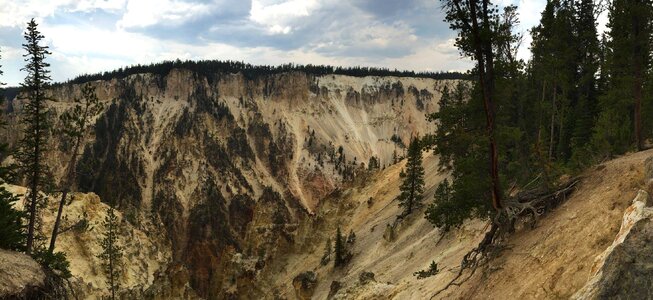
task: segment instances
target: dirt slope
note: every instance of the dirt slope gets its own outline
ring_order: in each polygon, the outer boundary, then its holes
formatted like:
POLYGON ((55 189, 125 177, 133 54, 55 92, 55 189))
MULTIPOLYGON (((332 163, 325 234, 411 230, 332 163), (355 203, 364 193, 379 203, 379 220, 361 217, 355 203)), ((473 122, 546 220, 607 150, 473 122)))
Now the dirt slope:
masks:
MULTIPOLYGON (((588 170, 577 191, 561 206, 540 220, 535 229, 520 230, 508 240, 508 247, 487 268, 480 270, 460 287, 452 287, 434 299, 549 299, 568 298, 587 282, 591 267, 597 255, 601 254, 612 242, 619 229, 624 210, 643 186, 644 160, 653 155, 653 151, 644 151, 615 159, 588 170)), ((275 278, 288 298, 293 300, 294 290, 290 283, 293 277, 303 271, 314 270, 318 276, 318 283, 312 299, 326 299, 333 279, 344 284, 335 298, 348 299, 427 299, 446 284, 457 272, 461 257, 478 242, 487 224, 481 221, 471 221, 461 228, 445 235, 439 242, 440 232, 424 220, 422 210, 398 227, 396 241, 388 242, 382 238, 386 224, 392 223, 399 212, 395 199, 400 181, 402 163, 386 169, 370 179, 365 187, 355 188, 340 201, 348 202, 349 212, 339 212, 338 222, 345 233, 352 229, 357 236, 353 260, 345 269, 334 270, 331 264, 321 267, 319 262, 326 237, 305 253, 291 254, 286 269, 275 278), (433 259, 442 271, 438 275, 422 280, 416 280, 412 273, 427 266, 433 259), (358 276, 363 270, 375 273, 376 282, 364 284, 358 283, 358 276), (369 208, 367 202, 371 196, 375 203, 369 208)), ((427 177, 425 203, 432 201, 434 188, 443 177, 436 172, 437 157, 426 153, 424 161, 427 177)), ((323 236, 333 235, 332 231, 323 236)))

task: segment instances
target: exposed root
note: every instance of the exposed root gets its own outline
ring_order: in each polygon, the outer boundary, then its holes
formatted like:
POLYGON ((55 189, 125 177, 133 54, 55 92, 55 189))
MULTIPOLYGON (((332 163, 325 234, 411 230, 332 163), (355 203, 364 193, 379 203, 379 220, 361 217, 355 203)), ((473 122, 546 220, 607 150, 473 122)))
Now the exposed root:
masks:
POLYGON ((501 250, 505 248, 501 246, 501 238, 514 232, 514 226, 517 219, 523 217, 531 217, 531 227, 533 228, 541 215, 545 214, 565 201, 568 197, 575 189, 576 185, 580 182, 580 178, 575 178, 562 185, 555 192, 537 191, 528 191, 520 193, 514 198, 507 199, 504 204, 505 208, 498 212, 492 222, 490 229, 478 245, 464 256, 461 262, 459 271, 453 279, 429 298, 432 299, 452 286, 460 286, 473 276, 478 267, 484 265, 501 250), (460 280, 466 270, 469 270, 469 274, 460 280))

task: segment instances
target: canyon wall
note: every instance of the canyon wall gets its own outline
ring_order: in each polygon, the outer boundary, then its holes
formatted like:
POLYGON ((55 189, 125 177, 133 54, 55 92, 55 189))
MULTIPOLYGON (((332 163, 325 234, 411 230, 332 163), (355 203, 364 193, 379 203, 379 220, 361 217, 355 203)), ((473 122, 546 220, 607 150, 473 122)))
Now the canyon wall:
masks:
MULTIPOLYGON (((358 178, 374 172, 367 169, 370 157, 378 159, 381 168, 391 165, 403 154, 411 136, 432 132, 434 125, 426 120, 426 115, 438 110, 439 90, 446 81, 420 78, 328 75, 318 76, 297 72, 247 77, 240 73, 205 76, 183 69, 174 69, 166 75, 138 74, 119 79, 91 82, 104 106, 102 113, 94 118, 92 131, 79 160, 76 190, 95 193, 107 204, 117 207, 127 221, 144 232, 165 236, 171 255, 169 262, 161 271, 160 286, 185 285, 184 280, 202 298, 219 298, 258 292, 250 287, 261 272, 285 251, 301 246, 302 225, 313 220, 322 200, 346 187, 358 178)), ((49 93, 56 102, 49 102, 53 117, 70 108, 73 99, 81 97, 81 84, 65 84, 54 87, 49 93)), ((57 178, 61 178, 71 145, 55 135, 48 160, 57 178)), ((15 100, 10 103, 14 114, 20 116, 21 101, 15 100)), ((8 140, 18 139, 19 126, 15 121, 8 140)), ((158 297, 154 286, 147 295, 158 297)))

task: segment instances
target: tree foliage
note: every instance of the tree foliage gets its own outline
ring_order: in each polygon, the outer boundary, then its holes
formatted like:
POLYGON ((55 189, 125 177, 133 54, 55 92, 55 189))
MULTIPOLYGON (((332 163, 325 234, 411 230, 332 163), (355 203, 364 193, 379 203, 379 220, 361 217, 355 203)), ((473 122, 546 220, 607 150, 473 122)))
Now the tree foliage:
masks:
POLYGON ((118 238, 120 234, 120 227, 119 220, 113 208, 109 208, 103 224, 105 231, 102 239, 100 243, 103 251, 97 256, 103 261, 102 266, 107 278, 107 285, 110 287, 111 299, 116 299, 116 293, 120 286, 119 279, 122 273, 122 259, 123 251, 122 247, 118 245, 118 238))
POLYGON ((334 267, 339 267, 343 266, 348 263, 351 257, 351 254, 347 248, 346 242, 345 238, 342 233, 340 227, 338 227, 336 232, 334 244, 334 252, 333 250, 334 258, 334 267))
POLYGON ((331 239, 329 238, 327 238, 325 245, 324 251, 323 255, 321 259, 321 265, 323 265, 324 266, 328 264, 331 259, 332 250, 332 246, 331 239))
POLYGON ((419 138, 417 137, 412 138, 408 149, 407 158, 408 158, 405 171, 402 171, 401 176, 403 178, 403 182, 400 188, 400 194, 397 199, 399 202, 399 206, 403 208, 402 216, 408 216, 412 211, 420 206, 423 197, 424 187, 424 169, 422 165, 422 150, 419 138))
POLYGON ((468 83, 460 82, 453 86, 444 86, 442 90, 442 96, 439 102, 439 111, 429 116, 430 120, 436 123, 437 129, 432 137, 434 149, 439 156, 438 167, 441 172, 448 173, 451 180, 446 179, 439 184, 435 193, 435 199, 428 207, 425 213, 426 218, 436 226, 446 231, 461 224, 466 219, 472 217, 488 217, 493 210, 489 197, 490 185, 487 159, 488 155, 487 140, 484 129, 485 124, 482 110, 475 108, 481 105, 479 97, 472 97, 472 92, 468 83))
POLYGON ((100 80, 120 79, 135 74, 151 73, 164 77, 176 68, 189 70, 212 79, 221 74, 230 74, 241 73, 247 78, 254 79, 265 76, 290 72, 302 72, 316 76, 333 74, 359 77, 370 76, 383 76, 412 77, 442 79, 462 79, 466 78, 465 74, 457 72, 422 72, 394 70, 386 68, 363 67, 359 66, 351 67, 320 65, 302 65, 290 63, 276 66, 266 65, 254 65, 242 62, 213 60, 184 61, 176 60, 172 61, 165 61, 148 65, 136 65, 102 73, 81 75, 67 82, 77 84, 100 80))
MULTIPOLYGON (((475 81, 443 86, 439 112, 429 117, 438 127, 428 140, 440 157, 439 169, 450 176, 437 187, 434 201, 426 211, 426 217, 434 224, 447 230, 472 217, 490 217, 495 206, 488 205, 488 199, 497 199, 495 188, 499 188, 499 198, 507 198, 510 191, 516 188, 550 189, 562 173, 577 172, 601 155, 603 147, 615 155, 637 146, 632 134, 633 97, 625 97, 624 91, 633 91, 623 86, 613 92, 622 93, 622 97, 606 98, 611 83, 618 74, 611 71, 611 53, 610 38, 605 39, 608 44, 599 42, 596 26, 597 6, 590 0, 548 0, 542 13, 540 23, 532 29, 531 58, 528 62, 518 61, 516 53, 522 38, 514 29, 519 22, 515 6, 508 6, 501 9, 488 0, 468 1, 443 1, 451 28, 458 32, 457 44, 462 56, 472 57, 477 65, 471 72, 475 81), (496 152, 488 146, 494 135, 496 152), (495 128, 489 127, 488 111, 495 128), (496 168, 499 180, 494 177, 492 168, 496 168), (631 105, 619 105, 618 101, 624 101, 631 105), (494 104, 494 111, 487 109, 494 104), (483 29, 477 33, 474 27, 483 29), (496 164, 492 159, 496 155, 496 164)), ((650 75, 650 63, 647 69, 650 75)))
POLYGON ((50 179, 49 171, 44 161, 44 156, 47 150, 50 124, 46 102, 48 98, 46 92, 50 79, 49 63, 44 60, 50 53, 47 46, 40 45, 44 37, 38 30, 38 24, 32 19, 28 24, 27 29, 24 35, 26 42, 22 48, 27 52, 25 56, 26 66, 21 69, 27 73, 24 81, 21 85, 22 90, 21 94, 26 102, 24 106, 22 120, 24 124, 23 138, 20 142, 19 150, 16 156, 19 162, 20 170, 25 177, 29 189, 27 206, 28 221, 26 249, 29 254, 34 248, 35 235, 37 234, 39 206, 45 201, 40 193, 48 188, 50 179))
MULTIPOLYGON (((15 203, 19 198, 8 191, 4 186, 0 186, 0 248, 12 250, 24 250, 25 246, 25 228, 23 221, 25 216, 24 212, 14 208, 15 203)), ((4 184, 8 182, 11 177, 14 170, 13 166, 0 165, 0 184, 4 184)), ((0 143, 0 160, 8 155, 8 145, 5 143, 0 143)), ((3 90, 4 83, 0 82, 0 106, 4 103, 3 90)), ((6 121, 0 120, 0 127, 6 127, 6 121)), ((3 73, 0 64, 0 77, 3 73)))
POLYGON ((643 122, 650 125, 652 99, 650 90, 646 94, 646 86, 651 84, 651 45, 653 30, 653 3, 649 0, 616 0, 610 4, 608 19, 608 27, 611 33, 605 41, 604 66, 605 90, 600 97, 599 105, 600 111, 592 141, 595 150, 602 156, 610 156, 634 149, 641 150, 644 146, 644 139, 653 136, 653 129, 642 127, 643 122), (647 121, 643 121, 642 114, 646 114, 647 121))

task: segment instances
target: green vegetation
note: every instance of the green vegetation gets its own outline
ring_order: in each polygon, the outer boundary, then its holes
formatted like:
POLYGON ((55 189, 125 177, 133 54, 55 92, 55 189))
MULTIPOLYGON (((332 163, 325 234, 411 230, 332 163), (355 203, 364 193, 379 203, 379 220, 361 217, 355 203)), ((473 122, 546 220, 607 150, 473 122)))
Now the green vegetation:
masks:
MULTIPOLYGON (((24 250, 25 242, 25 227, 22 223, 25 216, 24 212, 15 209, 14 205, 18 198, 4 188, 4 186, 0 186, 0 248, 12 250, 24 250)), ((14 170, 14 166, 4 166, 0 165, 0 184, 8 183, 14 170)), ((8 153, 8 145, 5 143, 0 143, 0 157, 6 157, 8 153)), ((4 128, 6 124, 5 120, 0 120, 0 127, 4 128)), ((0 93, 0 105, 4 103, 4 97, 0 93)), ((0 82, 0 92, 2 94, 4 83, 0 82)), ((4 74, 0 68, 0 75, 4 74)))
POLYGON ((437 264, 433 261, 432 261, 428 269, 415 272, 412 274, 418 279, 422 279, 430 277, 435 275, 439 273, 439 270, 437 264))
POLYGON ((22 70, 27 73, 25 80, 21 85, 25 103, 23 110, 23 119, 24 126, 23 137, 20 143, 20 147, 16 157, 19 163, 21 173, 25 178, 29 189, 27 197, 28 201, 26 205, 28 217, 26 244, 26 253, 31 253, 35 248, 35 239, 40 221, 38 217, 39 211, 45 200, 40 192, 46 191, 49 187, 50 176, 49 171, 43 160, 48 146, 48 138, 50 127, 46 103, 49 99, 46 95, 46 89, 50 80, 49 64, 44 60, 50 53, 47 46, 42 46, 41 43, 44 37, 38 30, 38 24, 32 19, 28 24, 27 30, 24 35, 27 43, 22 46, 27 53, 25 60, 27 64, 22 70))
POLYGON ((464 79, 467 75, 457 72, 421 72, 392 70, 385 68, 363 67, 359 66, 353 67, 338 67, 323 65, 301 65, 290 63, 276 66, 264 65, 254 65, 242 62, 211 60, 187 61, 177 60, 173 61, 165 61, 148 65, 137 65, 118 69, 113 71, 94 74, 81 75, 67 82, 76 84, 99 80, 121 79, 134 74, 150 73, 165 76, 173 69, 177 68, 189 70, 213 79, 220 74, 242 73, 247 78, 253 79, 264 76, 292 72, 302 72, 312 75, 329 75, 333 74, 359 77, 370 76, 388 76, 442 79, 464 79))
POLYGON ((72 275, 69 269, 70 265, 64 252, 51 252, 44 247, 37 247, 32 254, 32 257, 43 266, 51 270, 55 271, 58 276, 62 278, 70 278, 72 275))
POLYGON ((347 248, 346 242, 345 238, 341 232, 340 226, 338 227, 336 233, 334 247, 334 267, 340 267, 346 265, 349 261, 351 259, 352 255, 347 248))
POLYGON ((331 239, 329 238, 327 238, 323 255, 321 259, 321 265, 325 266, 326 265, 328 264, 331 259, 332 250, 332 246, 331 239))
POLYGON ((122 268, 121 263, 123 254, 122 249, 117 243, 120 232, 120 226, 118 218, 113 208, 109 208, 103 224, 105 230, 101 243, 103 251, 98 256, 103 262, 102 268, 107 276, 107 285, 109 286, 111 294, 111 299, 116 299, 116 292, 120 286, 119 282, 119 278, 122 273, 122 268))
POLYGON ((511 219, 524 210, 515 210, 515 199, 508 197, 508 189, 516 188, 544 191, 555 189, 562 183, 557 181, 561 174, 574 174, 601 160, 630 151, 644 149, 646 140, 653 137, 649 119, 653 118, 651 51, 653 5, 645 0, 621 0, 611 2, 609 10, 609 33, 599 40, 596 27, 597 6, 590 0, 549 0, 541 16, 540 24, 532 29, 531 60, 526 62, 517 59, 516 52, 522 37, 514 29, 519 22, 515 6, 508 6, 501 10, 489 0, 461 1, 442 1, 450 27, 458 33, 456 44, 463 56, 472 58, 477 64, 469 73, 476 80, 443 87, 439 111, 429 118, 438 125, 436 132, 424 139, 426 146, 432 146, 440 157, 439 168, 451 176, 437 187, 434 200, 426 210, 426 218, 446 231, 473 217, 494 217, 494 221, 511 219))
POLYGON ((651 46, 653 27, 653 4, 646 0, 615 0, 610 7, 608 27, 611 34, 605 39, 603 47, 602 84, 603 89, 600 95, 598 105, 600 111, 592 141, 592 150, 596 150, 600 156, 609 156, 631 150, 641 150, 645 147, 644 140, 653 137, 653 131, 651 124, 653 117, 653 107, 651 91, 652 82, 651 59, 651 46))
POLYGON ((424 169, 422 165, 422 150, 420 141, 418 137, 411 138, 411 141, 408 150, 408 158, 406 166, 406 170, 401 172, 401 178, 403 178, 403 182, 400 188, 401 193, 398 197, 399 204, 404 210, 401 217, 405 217, 412 213, 412 211, 420 206, 423 197, 422 194, 424 191, 424 169))
POLYGON ((472 91, 468 83, 461 82, 451 88, 445 86, 442 91, 442 96, 439 102, 440 110, 429 117, 438 125, 436 132, 431 137, 435 151, 439 156, 438 166, 440 171, 449 173, 451 181, 447 179, 440 183, 435 192, 435 200, 428 207, 425 213, 428 220, 442 230, 447 231, 453 227, 459 226, 467 218, 476 217, 487 218, 494 211, 489 198, 490 185, 487 140, 485 136, 485 121, 481 110, 473 108, 483 106, 479 98, 470 98, 472 91))

